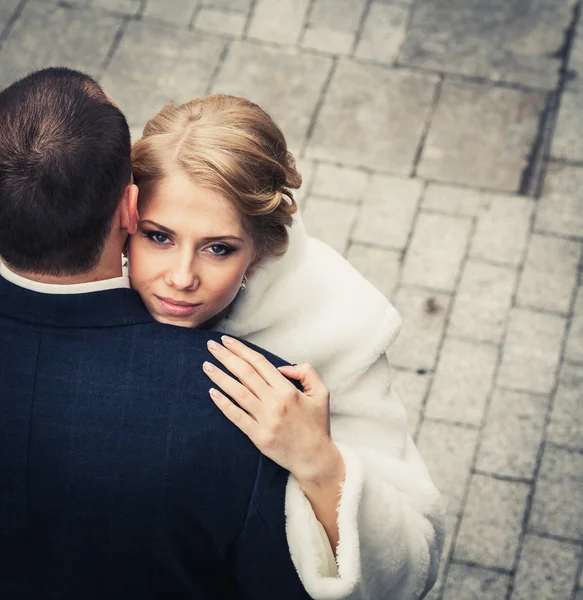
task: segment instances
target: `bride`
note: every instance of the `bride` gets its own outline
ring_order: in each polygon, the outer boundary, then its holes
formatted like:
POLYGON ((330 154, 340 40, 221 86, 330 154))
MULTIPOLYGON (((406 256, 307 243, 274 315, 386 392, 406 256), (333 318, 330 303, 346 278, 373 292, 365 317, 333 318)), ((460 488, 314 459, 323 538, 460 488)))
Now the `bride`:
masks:
POLYGON ((440 497, 407 431, 406 413, 389 380, 387 350, 399 332, 400 318, 389 302, 337 253, 305 232, 292 191, 302 183, 281 131, 267 114, 250 101, 230 96, 211 96, 177 106, 168 105, 150 120, 133 149, 134 178, 140 192, 138 232, 128 242, 129 277, 151 314, 160 322, 186 327, 212 327, 225 333, 223 345, 211 343, 204 369, 212 384, 208 398, 267 456, 290 471, 286 497, 287 536, 292 558, 307 592, 315 599, 410 599, 424 597, 435 581, 445 532, 440 497), (252 350, 253 343, 298 364, 278 370, 252 350))

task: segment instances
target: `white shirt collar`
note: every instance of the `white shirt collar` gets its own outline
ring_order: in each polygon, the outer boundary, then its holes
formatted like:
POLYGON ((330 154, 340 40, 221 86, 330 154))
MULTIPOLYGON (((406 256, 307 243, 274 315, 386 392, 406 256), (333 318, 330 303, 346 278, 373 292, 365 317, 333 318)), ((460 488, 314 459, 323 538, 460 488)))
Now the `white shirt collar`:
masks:
POLYGON ((130 282, 129 277, 125 276, 92 282, 81 283, 77 284, 51 284, 38 282, 19 275, 13 272, 4 264, 0 260, 0 276, 14 284, 23 288, 33 291, 48 294, 80 294, 107 290, 125 288, 130 288, 130 282))

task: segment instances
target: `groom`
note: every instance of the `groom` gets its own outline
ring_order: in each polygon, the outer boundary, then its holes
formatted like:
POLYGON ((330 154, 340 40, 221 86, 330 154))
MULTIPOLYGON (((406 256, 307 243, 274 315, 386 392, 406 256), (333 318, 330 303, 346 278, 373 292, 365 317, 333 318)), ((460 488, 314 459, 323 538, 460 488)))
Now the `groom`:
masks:
POLYGON ((243 434, 227 420, 208 397, 209 382, 201 369, 213 332, 172 327, 154 322, 122 274, 120 256, 128 234, 137 231, 137 188, 131 184, 130 142, 127 121, 92 78, 74 71, 54 67, 29 75, 0 93, 0 404, 0 599, 5 600, 114 600, 248 598, 308 599, 291 561, 285 535, 284 500, 287 472, 262 456, 243 434))

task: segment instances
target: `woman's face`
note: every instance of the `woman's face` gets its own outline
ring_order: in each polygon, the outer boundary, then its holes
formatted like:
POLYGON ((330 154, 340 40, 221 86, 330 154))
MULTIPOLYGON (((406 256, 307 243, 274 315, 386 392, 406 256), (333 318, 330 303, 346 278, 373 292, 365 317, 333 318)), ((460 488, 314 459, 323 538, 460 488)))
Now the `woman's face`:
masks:
POLYGON ((129 273, 132 286, 140 295, 150 313, 159 322, 186 327, 198 327, 222 311, 233 301, 239 290, 243 277, 248 271, 254 257, 253 240, 244 228, 241 216, 229 200, 218 192, 195 184, 185 175, 177 172, 158 182, 152 193, 141 206, 137 233, 129 238, 129 273))

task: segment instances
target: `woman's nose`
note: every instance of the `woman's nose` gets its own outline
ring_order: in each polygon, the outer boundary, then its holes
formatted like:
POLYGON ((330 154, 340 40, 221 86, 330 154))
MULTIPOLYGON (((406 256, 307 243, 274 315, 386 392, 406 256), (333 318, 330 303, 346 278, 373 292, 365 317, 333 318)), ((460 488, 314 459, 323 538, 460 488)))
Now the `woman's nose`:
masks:
POLYGON ((193 265, 190 261, 182 260, 168 270, 166 273, 166 283, 178 290, 192 290, 198 288, 198 278, 193 265))

